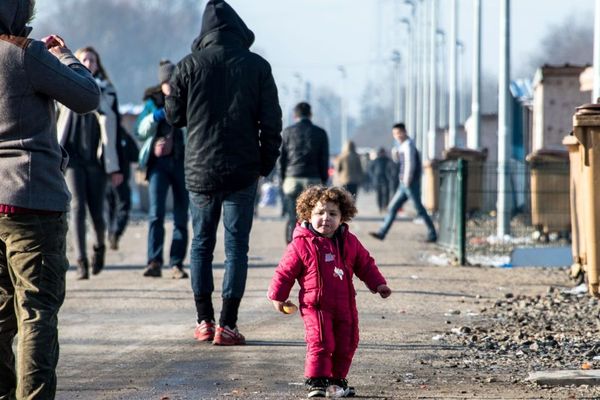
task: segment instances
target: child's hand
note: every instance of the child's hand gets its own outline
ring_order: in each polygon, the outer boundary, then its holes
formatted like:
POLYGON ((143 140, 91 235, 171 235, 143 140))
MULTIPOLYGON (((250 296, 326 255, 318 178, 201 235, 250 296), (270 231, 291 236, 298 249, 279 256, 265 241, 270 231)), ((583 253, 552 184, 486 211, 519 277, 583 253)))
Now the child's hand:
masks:
POLYGON ((285 302, 280 301, 276 300, 272 300, 272 303, 275 309, 276 310, 283 313, 283 307, 285 304, 285 302))
POLYGON ((377 288, 377 293, 379 293, 382 298, 386 298, 390 296, 392 292, 390 288, 387 285, 383 284, 385 285, 379 285, 377 288))

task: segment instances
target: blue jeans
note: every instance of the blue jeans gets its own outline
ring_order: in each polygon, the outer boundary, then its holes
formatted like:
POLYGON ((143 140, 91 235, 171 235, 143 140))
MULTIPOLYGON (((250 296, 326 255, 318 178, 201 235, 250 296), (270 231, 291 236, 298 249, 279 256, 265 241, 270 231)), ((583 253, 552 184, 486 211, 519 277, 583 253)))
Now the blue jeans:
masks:
POLYGON ((428 238, 432 239, 437 237, 435 227, 429 215, 422 204, 421 197, 420 178, 414 180, 414 182, 408 187, 401 183, 399 184, 398 188, 388 206, 388 212, 381 227, 378 232, 383 237, 385 237, 395 220, 398 211, 408 199, 411 199, 418 214, 424 221, 428 230, 428 238))
POLYGON ((216 242, 216 235, 222 209, 223 215, 225 255, 225 273, 223 281, 222 294, 223 299, 231 298, 242 299, 245 289, 248 265, 249 238, 253 220, 253 212, 257 186, 257 182, 241 190, 218 192, 207 194, 190 192, 190 207, 192 216, 193 234, 191 246, 191 284, 195 296, 204 296, 212 294, 214 287, 212 268, 213 264, 213 254, 216 242))
POLYGON ((164 237, 165 233, 164 224, 166 209, 166 200, 169 187, 173 189, 173 212, 174 228, 170 250, 169 266, 182 265, 186 254, 188 239, 188 233, 187 229, 189 198, 185 185, 184 169, 183 160, 177 160, 172 157, 162 157, 155 160, 148 173, 149 181, 149 224, 147 256, 149 261, 158 261, 162 266, 163 260, 164 237))

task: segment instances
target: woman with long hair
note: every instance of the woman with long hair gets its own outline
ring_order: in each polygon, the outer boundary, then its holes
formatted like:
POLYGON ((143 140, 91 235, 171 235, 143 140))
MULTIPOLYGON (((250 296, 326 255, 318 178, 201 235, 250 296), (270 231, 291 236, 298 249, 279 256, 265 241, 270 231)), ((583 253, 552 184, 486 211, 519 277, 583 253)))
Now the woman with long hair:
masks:
POLYGON ((118 136, 119 116, 116 92, 103 66, 98 52, 92 47, 88 46, 77 50, 74 55, 88 68, 94 77, 101 91, 100 105, 94 112, 86 114, 78 114, 60 105, 57 125, 59 142, 68 152, 70 157, 66 173, 67 184, 72 195, 70 227, 73 236, 77 257, 78 279, 89 279, 89 264, 86 248, 86 207, 90 214, 95 232, 95 241, 91 263, 92 274, 99 274, 104 266, 106 224, 104 218, 104 200, 107 181, 109 177, 113 186, 119 185, 123 181, 118 154, 118 136))

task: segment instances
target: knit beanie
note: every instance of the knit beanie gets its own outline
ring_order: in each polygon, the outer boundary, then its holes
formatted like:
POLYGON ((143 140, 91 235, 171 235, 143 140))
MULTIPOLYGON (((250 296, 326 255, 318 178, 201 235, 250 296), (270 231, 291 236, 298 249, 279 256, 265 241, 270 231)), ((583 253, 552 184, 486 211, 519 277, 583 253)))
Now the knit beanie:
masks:
POLYGON ((160 63, 158 73, 159 81, 161 84, 166 82, 169 81, 174 71, 175 67, 169 60, 161 60, 160 63))

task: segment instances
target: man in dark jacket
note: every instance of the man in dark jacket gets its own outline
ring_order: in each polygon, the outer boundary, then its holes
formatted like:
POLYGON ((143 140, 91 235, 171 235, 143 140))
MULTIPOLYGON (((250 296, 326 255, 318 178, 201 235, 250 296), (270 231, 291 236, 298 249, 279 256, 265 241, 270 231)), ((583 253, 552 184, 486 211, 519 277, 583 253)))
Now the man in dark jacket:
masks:
POLYGON ((307 103, 303 102, 296 105, 294 109, 295 124, 285 129, 282 135, 281 155, 279 160, 282 186, 284 197, 287 220, 285 236, 287 244, 291 242, 293 233, 296 223, 296 199, 303 190, 311 185, 321 184, 325 185, 328 180, 329 156, 329 145, 327 133, 323 129, 311 123, 311 106, 307 103))
POLYGON ((271 172, 277 159, 281 142, 281 114, 276 87, 268 61, 249 51, 255 36, 231 7, 224 0, 209 0, 203 16, 201 33, 192 46, 192 53, 179 62, 171 82, 172 92, 166 99, 166 118, 175 127, 188 127, 188 138, 185 154, 185 174, 186 186, 189 191, 194 234, 191 249, 192 286, 197 310, 197 326, 194 333, 197 340, 210 341, 219 345, 245 345, 245 340, 236 327, 239 306, 245 290, 248 264, 248 245, 258 178, 271 172), (222 293, 223 303, 218 327, 214 325, 212 260, 221 208, 225 230, 225 273, 222 293))

